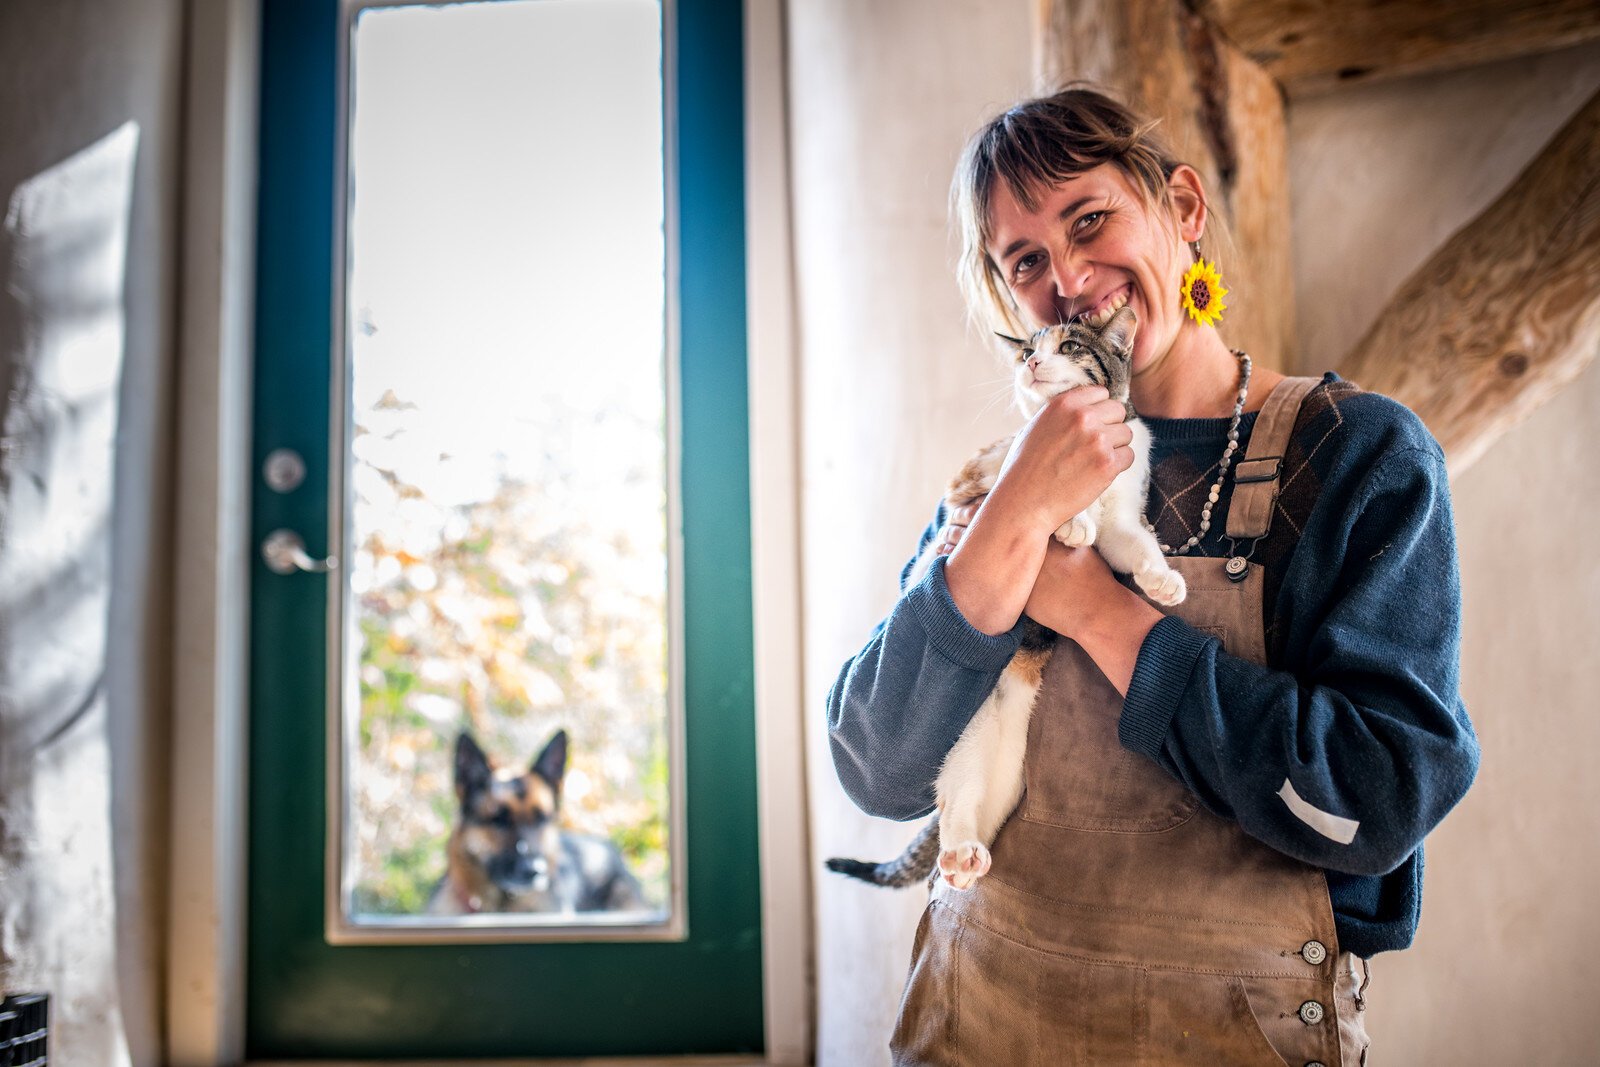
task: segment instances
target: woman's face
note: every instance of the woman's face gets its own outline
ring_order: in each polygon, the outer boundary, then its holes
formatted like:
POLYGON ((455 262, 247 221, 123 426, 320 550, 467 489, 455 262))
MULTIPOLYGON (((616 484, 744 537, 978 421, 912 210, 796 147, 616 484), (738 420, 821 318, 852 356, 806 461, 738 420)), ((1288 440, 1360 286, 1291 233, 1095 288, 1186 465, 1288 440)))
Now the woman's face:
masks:
POLYGON ((1161 361, 1173 346, 1184 324, 1179 292, 1182 275, 1193 260, 1185 242, 1197 239, 1205 217, 1196 175, 1186 166, 1173 173, 1174 208, 1147 207, 1126 172, 1108 163, 1041 190, 1035 211, 1026 209, 1003 180, 996 184, 990 208, 992 238, 987 250, 1002 279, 1035 329, 1099 311, 1124 295, 1139 321, 1132 352, 1132 372, 1139 374, 1161 361))

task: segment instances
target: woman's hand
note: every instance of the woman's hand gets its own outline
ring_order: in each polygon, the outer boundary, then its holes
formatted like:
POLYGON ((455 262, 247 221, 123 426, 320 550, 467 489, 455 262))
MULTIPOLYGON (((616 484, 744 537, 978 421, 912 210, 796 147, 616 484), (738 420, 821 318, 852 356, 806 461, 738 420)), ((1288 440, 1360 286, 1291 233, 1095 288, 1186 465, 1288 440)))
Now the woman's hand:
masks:
POLYGON ((1133 464, 1132 430, 1126 423, 1126 409, 1121 402, 1110 399, 1107 390, 1099 386, 1081 386, 1052 398, 1019 432, 1002 467, 993 492, 1009 496, 1020 503, 1016 510, 1030 518, 1037 531, 1047 536, 1091 504, 1106 490, 1114 478, 1133 464))
POLYGON ((945 575, 952 599, 967 622, 981 632, 994 635, 1011 630, 1024 610, 1054 531, 1096 499, 1132 461, 1132 431, 1125 423, 1125 407, 1100 386, 1083 386, 1051 399, 1018 434, 991 491, 974 509, 955 508, 941 535, 940 552, 950 545, 945 575))
POLYGON ((936 553, 942 555, 947 555, 954 551, 985 498, 979 498, 978 500, 949 510, 946 517, 946 522, 937 534, 936 553))

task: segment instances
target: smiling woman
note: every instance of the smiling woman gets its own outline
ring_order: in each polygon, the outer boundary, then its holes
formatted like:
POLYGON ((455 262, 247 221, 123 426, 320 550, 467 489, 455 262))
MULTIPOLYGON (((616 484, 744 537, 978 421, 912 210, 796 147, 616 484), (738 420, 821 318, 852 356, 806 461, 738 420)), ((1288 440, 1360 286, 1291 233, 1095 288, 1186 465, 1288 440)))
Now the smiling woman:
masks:
POLYGON ((1094 547, 1067 548, 1052 536, 1135 461, 1123 406, 1089 385, 1047 400, 1021 429, 991 489, 974 511, 954 517, 942 501, 917 550, 955 546, 907 575, 901 598, 870 643, 843 665, 828 699, 833 762, 845 790, 868 813, 908 819, 931 810, 938 770, 1018 649, 1030 619, 1058 633, 1028 726, 1022 801, 993 842, 991 872, 965 891, 939 883, 923 916, 892 1047, 901 1064, 1058 1061, 1355 1064, 1363 1057, 1367 959, 1410 944, 1420 907, 1422 840, 1468 788, 1478 749, 1458 693, 1459 588, 1444 458, 1422 424, 1406 409, 1328 374, 1317 380, 1257 371, 1219 337, 1213 317, 1188 311, 1209 217, 1207 193, 1194 169, 1171 157, 1136 116, 1096 91, 1075 89, 1015 106, 979 131, 958 168, 953 196, 964 239, 960 274, 975 316, 1015 333, 1080 319, 1090 326, 1123 301, 1140 323, 1131 351, 1131 403, 1153 438, 1146 516, 1189 594, 1175 606, 1118 581, 1094 547))

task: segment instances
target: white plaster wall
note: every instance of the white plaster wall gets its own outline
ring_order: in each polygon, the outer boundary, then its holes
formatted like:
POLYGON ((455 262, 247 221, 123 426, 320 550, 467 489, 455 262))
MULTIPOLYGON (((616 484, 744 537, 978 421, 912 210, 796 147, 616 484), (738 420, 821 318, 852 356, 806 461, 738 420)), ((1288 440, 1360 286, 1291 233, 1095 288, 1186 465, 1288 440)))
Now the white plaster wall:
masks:
MULTIPOLYGON (((1463 694, 1484 748, 1481 776, 1465 800, 1428 841, 1423 919, 1414 949, 1375 960, 1369 1028, 1379 1063, 1574 1064, 1596 1062, 1600 1028, 1592 993, 1600 981, 1600 913, 1600 778, 1592 772, 1600 741, 1600 564, 1590 542, 1600 523, 1600 470, 1590 436, 1600 414, 1600 371, 1594 366, 1453 483, 1464 594, 1463 694)), ((1290 159, 1300 350, 1307 372, 1331 366, 1361 338, 1390 292, 1448 236, 1491 202, 1600 83, 1600 46, 1294 102, 1290 111, 1290 159)))
MULTIPOLYGON (((964 327, 944 209, 947 178, 965 135, 996 108, 1031 90, 1031 3, 805 1, 788 10, 802 450, 804 676, 814 855, 891 855, 911 828, 863 818, 840 792, 825 745, 824 696, 836 673, 896 597, 895 577, 954 462, 1015 423, 1003 400, 982 411, 998 375, 984 344, 964 327)), ((1600 888, 1600 779, 1586 771, 1600 742, 1593 692, 1600 688, 1600 568, 1586 541, 1600 526, 1600 471, 1573 430, 1600 417, 1600 372, 1593 370, 1517 431, 1455 485, 1466 607, 1463 688, 1486 752, 1480 781, 1430 843, 1424 920, 1416 949, 1377 960, 1371 1023, 1377 1063, 1593 1063, 1600 1019, 1587 1002, 1599 976, 1600 921, 1588 904, 1600 888)), ((1290 138, 1301 370, 1334 366, 1407 273, 1502 189, 1600 81, 1600 50, 1592 47, 1527 61, 1382 85, 1291 104, 1290 138)), ((921 895, 873 890, 817 875, 818 1064, 882 1064, 921 895)))
MULTIPOLYGON (((116 952, 121 1018, 132 1064, 159 1063, 159 968, 164 852, 160 843, 166 808, 164 793, 167 598, 172 326, 175 299, 173 250, 178 199, 179 101, 183 0, 7 0, 0 4, 0 203, 22 182, 99 140, 127 121, 138 123, 140 140, 131 209, 124 304, 125 342, 117 439, 115 512, 111 531, 112 579, 105 716, 90 727, 104 731, 112 757, 110 821, 116 882, 116 952)), ((108 1016, 87 1013, 74 1024, 106 1026, 108 1016)), ((57 1014, 51 1027, 70 1025, 57 1014)))
POLYGON ((917 889, 894 893, 845 881, 820 869, 820 859, 832 855, 890 856, 909 840, 913 827, 864 817, 840 791, 826 747, 824 697, 839 668, 896 599, 898 574, 952 471, 977 447, 1015 428, 1008 396, 984 407, 1005 382, 988 348, 966 328, 946 225, 946 190, 959 149, 974 126, 1026 90, 1031 76, 1029 5, 1023 2, 888 0, 807 0, 788 5, 801 450, 804 680, 817 928, 818 1064, 851 1067, 887 1062, 886 1041, 905 974, 911 935, 923 898, 917 889))

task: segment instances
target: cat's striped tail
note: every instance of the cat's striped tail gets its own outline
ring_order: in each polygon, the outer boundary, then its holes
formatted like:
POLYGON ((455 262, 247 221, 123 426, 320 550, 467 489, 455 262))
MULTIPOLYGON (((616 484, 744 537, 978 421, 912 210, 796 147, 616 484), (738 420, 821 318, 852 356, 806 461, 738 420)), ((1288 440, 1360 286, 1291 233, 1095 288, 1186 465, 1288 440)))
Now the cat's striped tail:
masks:
POLYGON ((826 867, 830 870, 884 887, 899 888, 929 879, 933 872, 939 849, 938 817, 934 816, 921 830, 899 857, 878 864, 846 858, 830 858, 825 861, 826 867))

